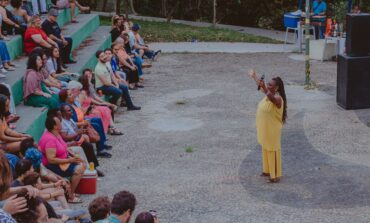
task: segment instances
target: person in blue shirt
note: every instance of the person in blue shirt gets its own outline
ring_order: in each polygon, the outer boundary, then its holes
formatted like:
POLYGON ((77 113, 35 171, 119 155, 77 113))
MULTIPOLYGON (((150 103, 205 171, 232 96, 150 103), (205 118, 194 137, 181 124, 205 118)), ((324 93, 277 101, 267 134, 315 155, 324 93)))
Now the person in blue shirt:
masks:
MULTIPOLYGON (((325 1, 321 0, 314 0, 312 10, 313 8, 313 16, 326 16, 327 5, 325 1)), ((326 23, 325 25, 326 18, 313 18, 312 21, 321 24, 315 25, 316 40, 317 39, 324 39, 325 37, 324 35, 325 31, 326 23)))

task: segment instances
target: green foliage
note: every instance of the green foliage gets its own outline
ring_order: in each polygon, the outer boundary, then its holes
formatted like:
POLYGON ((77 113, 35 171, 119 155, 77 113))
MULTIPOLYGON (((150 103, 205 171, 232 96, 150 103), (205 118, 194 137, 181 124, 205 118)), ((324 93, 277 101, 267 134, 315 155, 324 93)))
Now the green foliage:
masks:
MULTIPOLYGON (((142 28, 141 33, 144 39, 148 42, 189 42, 195 39, 198 41, 205 41, 224 42, 222 41, 231 42, 240 42, 263 43, 280 43, 280 42, 266 37, 254 36, 255 35, 245 34, 235 31, 210 27, 195 27, 187 25, 177 24, 161 22, 157 22, 141 21, 133 20, 134 23, 139 23, 142 28)), ((111 21, 110 18, 106 18, 102 17, 101 24, 106 25, 110 25, 111 21)))
POLYGON ((189 146, 185 148, 185 152, 188 153, 192 153, 194 150, 194 148, 190 146, 189 146))
POLYGON ((348 11, 348 5, 347 0, 341 0, 337 1, 332 4, 331 5, 333 18, 339 23, 344 23, 346 19, 347 9, 348 11))

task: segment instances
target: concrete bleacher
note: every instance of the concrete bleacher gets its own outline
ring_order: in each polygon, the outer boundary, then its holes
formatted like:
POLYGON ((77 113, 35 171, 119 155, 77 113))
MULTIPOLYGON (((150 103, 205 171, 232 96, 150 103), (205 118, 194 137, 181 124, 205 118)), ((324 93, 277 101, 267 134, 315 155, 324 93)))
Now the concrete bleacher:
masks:
MULTIPOLYGON (((70 15, 69 10, 60 10, 60 13, 58 17, 58 23, 62 28, 64 34, 73 38, 73 53, 78 63, 69 65, 67 70, 74 73, 78 72, 79 74, 85 67, 94 68, 97 61, 95 57, 95 50, 102 49, 109 47, 111 43, 111 38, 109 32, 111 27, 100 26, 99 16, 95 14, 78 14, 77 19, 80 23, 69 23, 70 19, 70 15)), ((15 71, 8 72, 2 81, 11 85, 13 96, 16 106, 16 113, 22 117, 17 123, 17 131, 24 132, 32 135, 37 140, 39 139, 44 129, 44 122, 46 118, 47 109, 25 106, 23 104, 23 77, 26 70, 27 57, 23 56, 23 44, 20 36, 16 36, 7 42, 9 52, 13 58, 17 58, 14 62, 17 66, 15 71)))

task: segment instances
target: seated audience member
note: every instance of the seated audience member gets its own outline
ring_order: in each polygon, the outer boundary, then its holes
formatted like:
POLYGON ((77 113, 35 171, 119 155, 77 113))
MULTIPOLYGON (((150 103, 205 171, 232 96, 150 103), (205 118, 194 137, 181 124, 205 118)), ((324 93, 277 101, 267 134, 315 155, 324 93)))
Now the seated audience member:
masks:
MULTIPOLYGON (((61 122, 62 127, 61 130, 61 135, 64 140, 68 142, 69 141, 75 141, 77 145, 82 147, 86 156, 88 162, 90 163, 94 163, 94 166, 97 167, 99 166, 99 163, 96 157, 93 149, 93 145, 90 143, 90 139, 88 135, 87 129, 83 128, 78 128, 77 124, 73 121, 72 116, 72 111, 69 105, 62 105, 61 108, 62 119, 61 122)), ((99 176, 104 176, 104 175, 101 171, 97 170, 99 176)))
POLYGON ((60 51, 61 60, 63 64, 67 64, 76 63, 76 61, 70 59, 73 41, 71 37, 63 36, 62 31, 57 22, 58 12, 55 8, 51 8, 48 14, 48 18, 42 23, 42 28, 48 36, 51 39, 58 44, 60 51))
POLYGON ((40 176, 43 182, 46 182, 58 184, 61 180, 62 184, 61 182, 62 187, 66 192, 68 198, 71 194, 70 182, 66 179, 54 173, 46 168, 42 163, 42 154, 40 150, 36 149, 38 145, 34 145, 34 143, 33 139, 26 139, 28 140, 23 140, 21 144, 21 155, 23 158, 32 162, 32 165, 36 173, 40 174, 40 176))
POLYGON ((47 5, 46 0, 31 0, 33 13, 35 15, 46 14, 47 12, 47 5))
POLYGON ((28 0, 22 0, 22 4, 21 8, 25 10, 26 11, 28 16, 30 16, 30 17, 34 15, 32 9, 32 3, 28 0))
POLYGON ((101 119, 99 118, 95 118, 85 119, 85 115, 80 106, 78 98, 80 91, 78 89, 74 90, 77 93, 73 93, 73 90, 65 90, 61 91, 59 95, 62 106, 67 105, 71 108, 72 114, 73 112, 72 118, 76 123, 79 128, 88 128, 88 133, 90 140, 96 143, 97 151, 97 156, 105 158, 111 158, 112 155, 106 151, 112 148, 112 146, 106 145, 106 137, 101 119), (94 129, 91 132, 91 127, 94 129), (97 138, 94 141, 93 138, 97 138), (95 135, 90 135, 93 133, 95 135), (98 136, 98 138, 95 137, 98 136))
POLYGON ((48 37, 41 27, 41 19, 40 17, 36 15, 37 16, 32 16, 29 23, 29 26, 26 31, 24 37, 24 47, 26 54, 30 54, 32 50, 38 46, 43 48, 50 49, 54 46, 55 47, 59 47, 58 44, 48 37))
POLYGON ((137 202, 135 196, 131 193, 126 191, 122 191, 115 194, 111 203, 111 215, 107 218, 104 220, 100 220, 96 222, 100 223, 111 222, 124 223, 128 223, 135 209, 137 202))
MULTIPOLYGON (((112 63, 113 55, 117 58, 120 66, 121 66, 121 70, 125 73, 126 73, 126 79, 129 85, 129 89, 132 90, 136 90, 138 86, 140 88, 141 88, 145 87, 140 83, 139 77, 138 68, 134 63, 132 59, 126 52, 123 47, 123 44, 117 44, 113 43, 112 45, 116 50, 117 46, 119 49, 115 51, 115 54, 113 54, 113 50, 109 48, 105 50, 105 55, 106 53, 107 60, 110 64, 112 63)), ((119 75, 115 75, 117 76, 115 77, 119 79, 119 75)), ((114 69, 112 68, 113 73, 114 73, 114 69)), ((126 85, 126 82, 122 83, 126 85)), ((120 82, 122 81, 117 81, 120 82)))
MULTIPOLYGON (((59 92, 63 89, 65 89, 68 83, 62 80, 59 80, 49 73, 48 68, 48 62, 49 58, 46 53, 44 49, 38 47, 41 51, 36 54, 42 58, 43 64, 43 65, 40 71, 40 72, 44 78, 43 82, 47 88, 50 93, 55 94, 59 94, 59 92)), ((34 50, 31 53, 32 55, 35 50, 34 50)), ((53 49, 58 49, 54 47, 53 47, 53 49)))
POLYGON ((49 169, 55 173, 63 177, 71 177, 71 190, 72 194, 70 199, 67 201, 70 203, 80 203, 81 199, 77 198, 74 193, 84 172, 86 168, 84 161, 80 158, 76 156, 69 157, 68 154, 69 153, 68 149, 67 144, 62 138, 60 134, 61 128, 61 124, 60 120, 56 117, 47 117, 45 124, 46 130, 42 136, 39 143, 40 148, 43 155, 42 163, 49 169))
POLYGON ((4 41, 0 40, 0 56, 1 62, 0 67, 1 65, 4 70, 5 68, 5 71, 3 70, 0 72, 5 73, 8 71, 14 71, 15 69, 14 70, 15 65, 10 62, 10 57, 9 52, 7 48, 6 43, 4 41))
POLYGON ((121 20, 122 20, 121 25, 121 30, 124 30, 125 32, 129 32, 131 28, 133 25, 133 23, 129 20, 128 16, 126 19, 125 15, 121 14, 122 15, 118 15, 121 20))
POLYGON ((159 50, 155 52, 148 47, 142 40, 139 34, 140 27, 138 24, 134 24, 131 28, 131 30, 129 33, 128 31, 130 43, 131 48, 137 52, 141 57, 145 56, 149 58, 150 59, 155 60, 156 56, 162 51, 160 50, 159 50))
POLYGON ((15 167, 15 170, 17 178, 12 181, 11 187, 15 187, 22 186, 24 185, 23 180, 26 174, 27 174, 33 171, 33 169, 32 162, 28 160, 22 159, 18 161, 15 167))
POLYGON ((89 205, 88 208, 89 213, 91 217, 91 221, 95 222, 101 220, 105 219, 109 216, 111 207, 111 203, 108 197, 104 196, 103 196, 95 198, 89 205))
POLYGON ((30 18, 28 15, 26 10, 22 9, 22 0, 11 0, 11 6, 13 7, 13 11, 12 12, 13 16, 17 23, 18 24, 25 29, 27 28, 27 25, 30 19, 30 18))
POLYGON ((15 34, 19 34, 23 36, 24 34, 25 29, 19 25, 13 16, 13 15, 7 8, 7 7, 9 4, 9 0, 0 0, 0 15, 2 18, 2 29, 3 35, 13 35, 13 29, 15 32, 15 34))
POLYGON ((26 207, 27 205, 27 210, 24 211, 19 213, 14 214, 13 216, 17 223, 40 223, 49 222, 47 209, 42 198, 38 197, 32 198, 26 198, 28 197, 24 198, 27 200, 26 207))
POLYGON ((114 112, 117 108, 117 106, 113 104, 106 102, 99 97, 96 92, 92 83, 92 71, 89 69, 85 69, 82 75, 79 80, 82 85, 82 93, 81 91, 82 96, 81 103, 84 110, 86 111, 90 110, 92 117, 97 116, 101 118, 104 126, 105 131, 109 134, 114 135, 122 135, 122 133, 116 129, 115 129, 113 121, 113 116, 114 112))
POLYGON ((56 7, 60 9, 68 8, 72 9, 70 10, 71 16, 71 23, 78 23, 78 21, 74 18, 76 18, 75 14, 75 10, 76 6, 77 6, 79 10, 83 12, 87 12, 90 11, 90 8, 85 6, 82 6, 78 1, 74 0, 51 0, 51 1, 56 7))
MULTIPOLYGON (((139 110, 142 108, 135 106, 132 102, 131 97, 127 86, 123 84, 119 84, 114 76, 111 66, 104 52, 102 51, 97 51, 96 56, 98 58, 98 62, 95 68, 95 74, 96 86, 97 90, 101 90, 103 94, 108 95, 106 96, 111 96, 110 103, 116 104, 120 97, 125 100, 126 104, 128 110, 139 110)), ((123 106, 122 101, 120 106, 123 106)))
POLYGON ((44 83, 43 83, 45 79, 44 75, 41 71, 43 65, 43 61, 41 57, 36 54, 31 54, 28 61, 26 73, 23 79, 23 83, 24 103, 26 105, 32 106, 39 107, 45 106, 49 108, 57 108, 59 105, 58 95, 51 93, 46 87, 44 83))
POLYGON ((9 106, 10 102, 8 98, 4 95, 0 94, 0 140, 5 146, 4 150, 11 153, 15 153, 19 152, 20 148, 20 144, 22 140, 29 138, 33 137, 32 136, 25 134, 19 133, 15 131, 10 129, 6 121, 6 115, 8 114, 9 110, 9 106))
POLYGON ((126 74, 126 78, 131 88, 130 89, 138 87, 138 88, 142 88, 144 87, 140 82, 140 78, 143 74, 142 67, 142 63, 143 61, 141 57, 135 54, 128 54, 124 47, 124 45, 125 44, 116 42, 112 44, 112 48, 105 51, 109 59, 110 57, 111 59, 111 64, 113 64, 112 68, 113 68, 114 71, 113 65, 116 69, 118 69, 126 74), (111 51, 109 52, 107 54, 107 51, 111 51), (118 63, 119 64, 114 64, 114 63, 118 63))
POLYGON ((143 212, 138 215, 137 216, 135 220, 135 223, 159 223, 159 220, 154 211, 150 212, 143 212))
POLYGON ((40 175, 36 172, 32 171, 24 175, 23 181, 22 181, 24 185, 29 185, 39 189, 40 193, 39 196, 44 199, 48 201, 57 201, 61 204, 61 208, 65 209, 69 209, 69 205, 68 204, 65 196, 65 192, 62 186, 63 181, 60 181, 56 183, 43 183, 41 180, 40 175))
POLYGON ((65 198, 64 191, 61 187, 63 182, 64 181, 58 181, 57 183, 43 184, 39 179, 40 175, 34 171, 31 160, 24 159, 17 162, 15 170, 16 170, 17 178, 13 181, 11 186, 14 187, 29 185, 39 189, 40 193, 37 195, 44 199, 49 200, 56 200, 60 202, 61 206, 65 209, 69 208, 68 204, 65 198))
POLYGON ((20 119, 20 116, 16 114, 15 106, 11 91, 10 87, 9 85, 4 83, 0 83, 0 94, 2 94, 6 96, 10 102, 9 110, 6 114, 6 121, 8 124, 16 122, 20 119))
POLYGON ((139 70, 139 69, 144 68, 148 68, 152 67, 152 64, 150 63, 144 63, 142 57, 139 56, 138 53, 132 50, 130 45, 129 34, 126 32, 121 35, 122 39, 122 41, 120 42, 116 42, 122 44, 126 52, 130 55, 133 60, 135 64, 138 67, 139 74, 140 77, 143 73, 143 72, 139 70))
POLYGON ((26 190, 29 197, 35 197, 38 193, 37 189, 29 189, 33 187, 20 187, 12 189, 10 187, 13 179, 12 172, 7 159, 3 152, 0 149, 0 168, 1 172, 0 179, 0 200, 5 200, 4 205, 0 209, 0 222, 12 223, 16 223, 16 222, 11 215, 14 215, 18 213, 23 212, 27 210, 27 200, 23 197, 17 197, 16 194, 26 190))
POLYGON ((51 50, 48 50, 48 59, 46 65, 47 70, 49 75, 50 75, 54 78, 60 80, 58 81, 68 82, 70 81, 73 75, 69 72, 63 69, 62 66, 63 65, 61 61, 60 55, 60 51, 58 48, 54 47, 52 47, 51 50))
POLYGON ((362 13, 361 12, 359 5, 354 5, 351 11, 351 13, 358 14, 362 13))
MULTIPOLYGON (((44 83, 47 90, 52 94, 59 94, 60 90, 66 88, 66 87, 68 83, 64 81, 63 82, 64 75, 59 78, 63 80, 59 80, 50 74, 48 70, 48 62, 50 58, 44 49, 40 47, 36 47, 31 51, 30 55, 36 54, 37 55, 41 57, 42 59, 43 64, 41 70, 40 68, 40 72, 42 75, 43 79, 43 83, 44 83)), ((58 48, 55 47, 54 46, 51 51, 55 51, 53 50, 58 48)))
POLYGON ((116 15, 116 16, 113 17, 112 30, 110 32, 112 40, 112 42, 116 41, 117 38, 121 35, 122 31, 125 31, 121 29, 122 27, 122 21, 120 17, 116 15))

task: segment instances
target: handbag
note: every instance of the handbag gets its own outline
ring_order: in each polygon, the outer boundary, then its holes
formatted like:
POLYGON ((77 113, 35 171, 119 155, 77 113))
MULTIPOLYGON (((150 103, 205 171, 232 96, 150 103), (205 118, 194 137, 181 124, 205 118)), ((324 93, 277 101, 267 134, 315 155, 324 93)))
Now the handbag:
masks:
POLYGON ((96 143, 100 141, 100 137, 96 130, 90 125, 87 128, 87 133, 90 139, 91 144, 92 143, 96 143))

